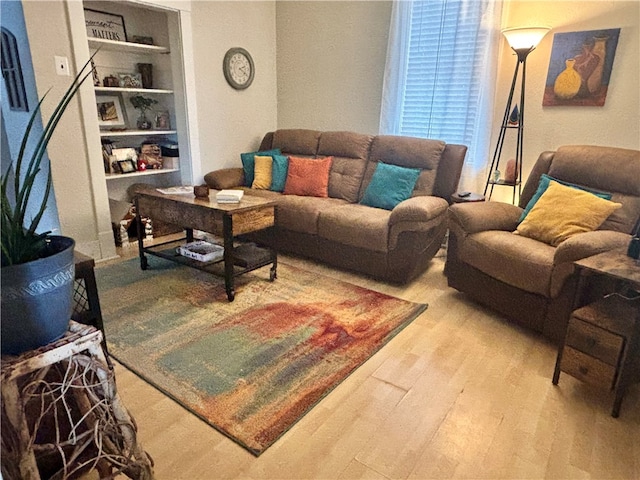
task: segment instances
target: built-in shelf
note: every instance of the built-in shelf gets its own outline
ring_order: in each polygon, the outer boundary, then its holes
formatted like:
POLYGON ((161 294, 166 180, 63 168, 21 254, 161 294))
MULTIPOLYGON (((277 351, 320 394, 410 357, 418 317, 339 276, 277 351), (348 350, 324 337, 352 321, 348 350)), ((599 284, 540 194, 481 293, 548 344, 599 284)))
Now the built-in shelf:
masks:
POLYGON ((103 130, 99 132, 101 137, 113 137, 136 136, 144 136, 165 135, 169 135, 174 134, 178 131, 174 130, 134 130, 112 131, 103 130))
POLYGON ((175 91, 168 89, 144 88, 135 88, 113 87, 94 87, 96 93, 139 93, 162 94, 173 94, 175 91))
POLYGON ((166 47, 128 42, 93 38, 88 38, 88 43, 90 48, 99 48, 102 50, 110 50, 122 53, 124 52, 128 53, 167 54, 171 51, 166 47))
POLYGON ((137 172, 128 173, 124 174, 106 174, 105 176, 107 181, 120 180, 122 179, 135 177, 161 174, 165 174, 179 171, 179 169, 172 168, 170 169, 153 169, 137 172))

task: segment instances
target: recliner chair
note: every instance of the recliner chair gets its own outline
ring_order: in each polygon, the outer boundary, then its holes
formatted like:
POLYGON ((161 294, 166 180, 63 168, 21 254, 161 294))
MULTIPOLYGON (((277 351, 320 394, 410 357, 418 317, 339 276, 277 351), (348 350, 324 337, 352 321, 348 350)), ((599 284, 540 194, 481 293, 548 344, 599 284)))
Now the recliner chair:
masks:
POLYGON ((572 307, 576 283, 573 262, 601 252, 618 248, 627 248, 631 238, 631 230, 640 216, 640 151, 602 146, 564 146, 553 152, 543 152, 537 160, 523 189, 518 206, 500 202, 462 203, 449 206, 449 240, 445 271, 450 286, 468 295, 478 302, 503 314, 507 319, 538 332, 559 343, 564 337, 568 320, 572 307), (557 247, 514 233, 524 208, 536 191, 543 173, 562 181, 612 194, 611 200, 623 205, 607 218, 597 230, 577 234, 560 243, 557 247))

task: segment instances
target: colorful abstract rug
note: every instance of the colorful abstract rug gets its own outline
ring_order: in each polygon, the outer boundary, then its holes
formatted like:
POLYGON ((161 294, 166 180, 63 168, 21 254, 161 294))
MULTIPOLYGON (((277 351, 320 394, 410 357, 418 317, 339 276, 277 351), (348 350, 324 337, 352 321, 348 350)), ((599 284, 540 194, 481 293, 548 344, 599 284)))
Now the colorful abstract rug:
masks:
POLYGON ((116 359, 147 381, 257 456, 282 435, 320 400, 428 307, 423 304, 416 304, 287 265, 279 262, 277 280, 269 282, 266 268, 236 278, 235 302, 227 302, 223 279, 151 256, 148 270, 140 271, 138 259, 97 268, 96 274, 109 351, 116 359))

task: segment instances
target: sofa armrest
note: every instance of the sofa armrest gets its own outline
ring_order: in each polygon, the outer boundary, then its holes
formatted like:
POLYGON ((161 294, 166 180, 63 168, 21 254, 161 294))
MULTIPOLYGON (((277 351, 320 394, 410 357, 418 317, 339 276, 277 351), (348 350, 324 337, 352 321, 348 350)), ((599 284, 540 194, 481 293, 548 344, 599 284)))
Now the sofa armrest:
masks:
POLYGON ((244 185, 244 172, 242 167, 235 167, 233 168, 220 169, 208 173, 204 176, 204 180, 209 187, 216 190, 228 189, 244 185))
POLYGON ((434 196, 416 196, 401 202, 391 211, 389 222, 390 225, 395 225, 404 222, 427 222, 443 214, 448 207, 448 203, 442 198, 434 196))
POLYGON ((596 230, 575 235, 562 242, 556 249, 554 256, 554 264, 558 264, 568 262, 573 262, 600 253, 628 246, 631 238, 629 234, 614 231, 604 230, 596 230))
POLYGON ((468 234, 490 230, 513 231, 517 228, 519 218, 523 209, 514 205, 501 202, 475 202, 471 203, 460 203, 449 206, 449 214, 450 222, 457 225, 457 227, 468 234))
POLYGON ((400 236, 403 232, 427 232, 432 230, 437 231, 438 226, 446 225, 448 202, 442 198, 435 196, 417 196, 408 199, 400 203, 391 211, 389 219, 389 249, 393 251, 396 247, 400 236))

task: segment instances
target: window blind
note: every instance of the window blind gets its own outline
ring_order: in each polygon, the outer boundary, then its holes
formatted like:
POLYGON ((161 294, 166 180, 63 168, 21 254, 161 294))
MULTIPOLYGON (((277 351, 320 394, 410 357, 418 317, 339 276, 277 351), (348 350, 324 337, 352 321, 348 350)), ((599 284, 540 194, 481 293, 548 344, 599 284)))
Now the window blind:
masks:
POLYGON ((436 138, 450 143, 471 144, 480 107, 481 89, 484 78, 480 73, 483 67, 485 46, 489 32, 483 28, 483 17, 488 1, 452 0, 413 1, 410 16, 410 29, 406 76, 402 95, 403 103, 400 113, 400 134, 426 138, 436 138))

